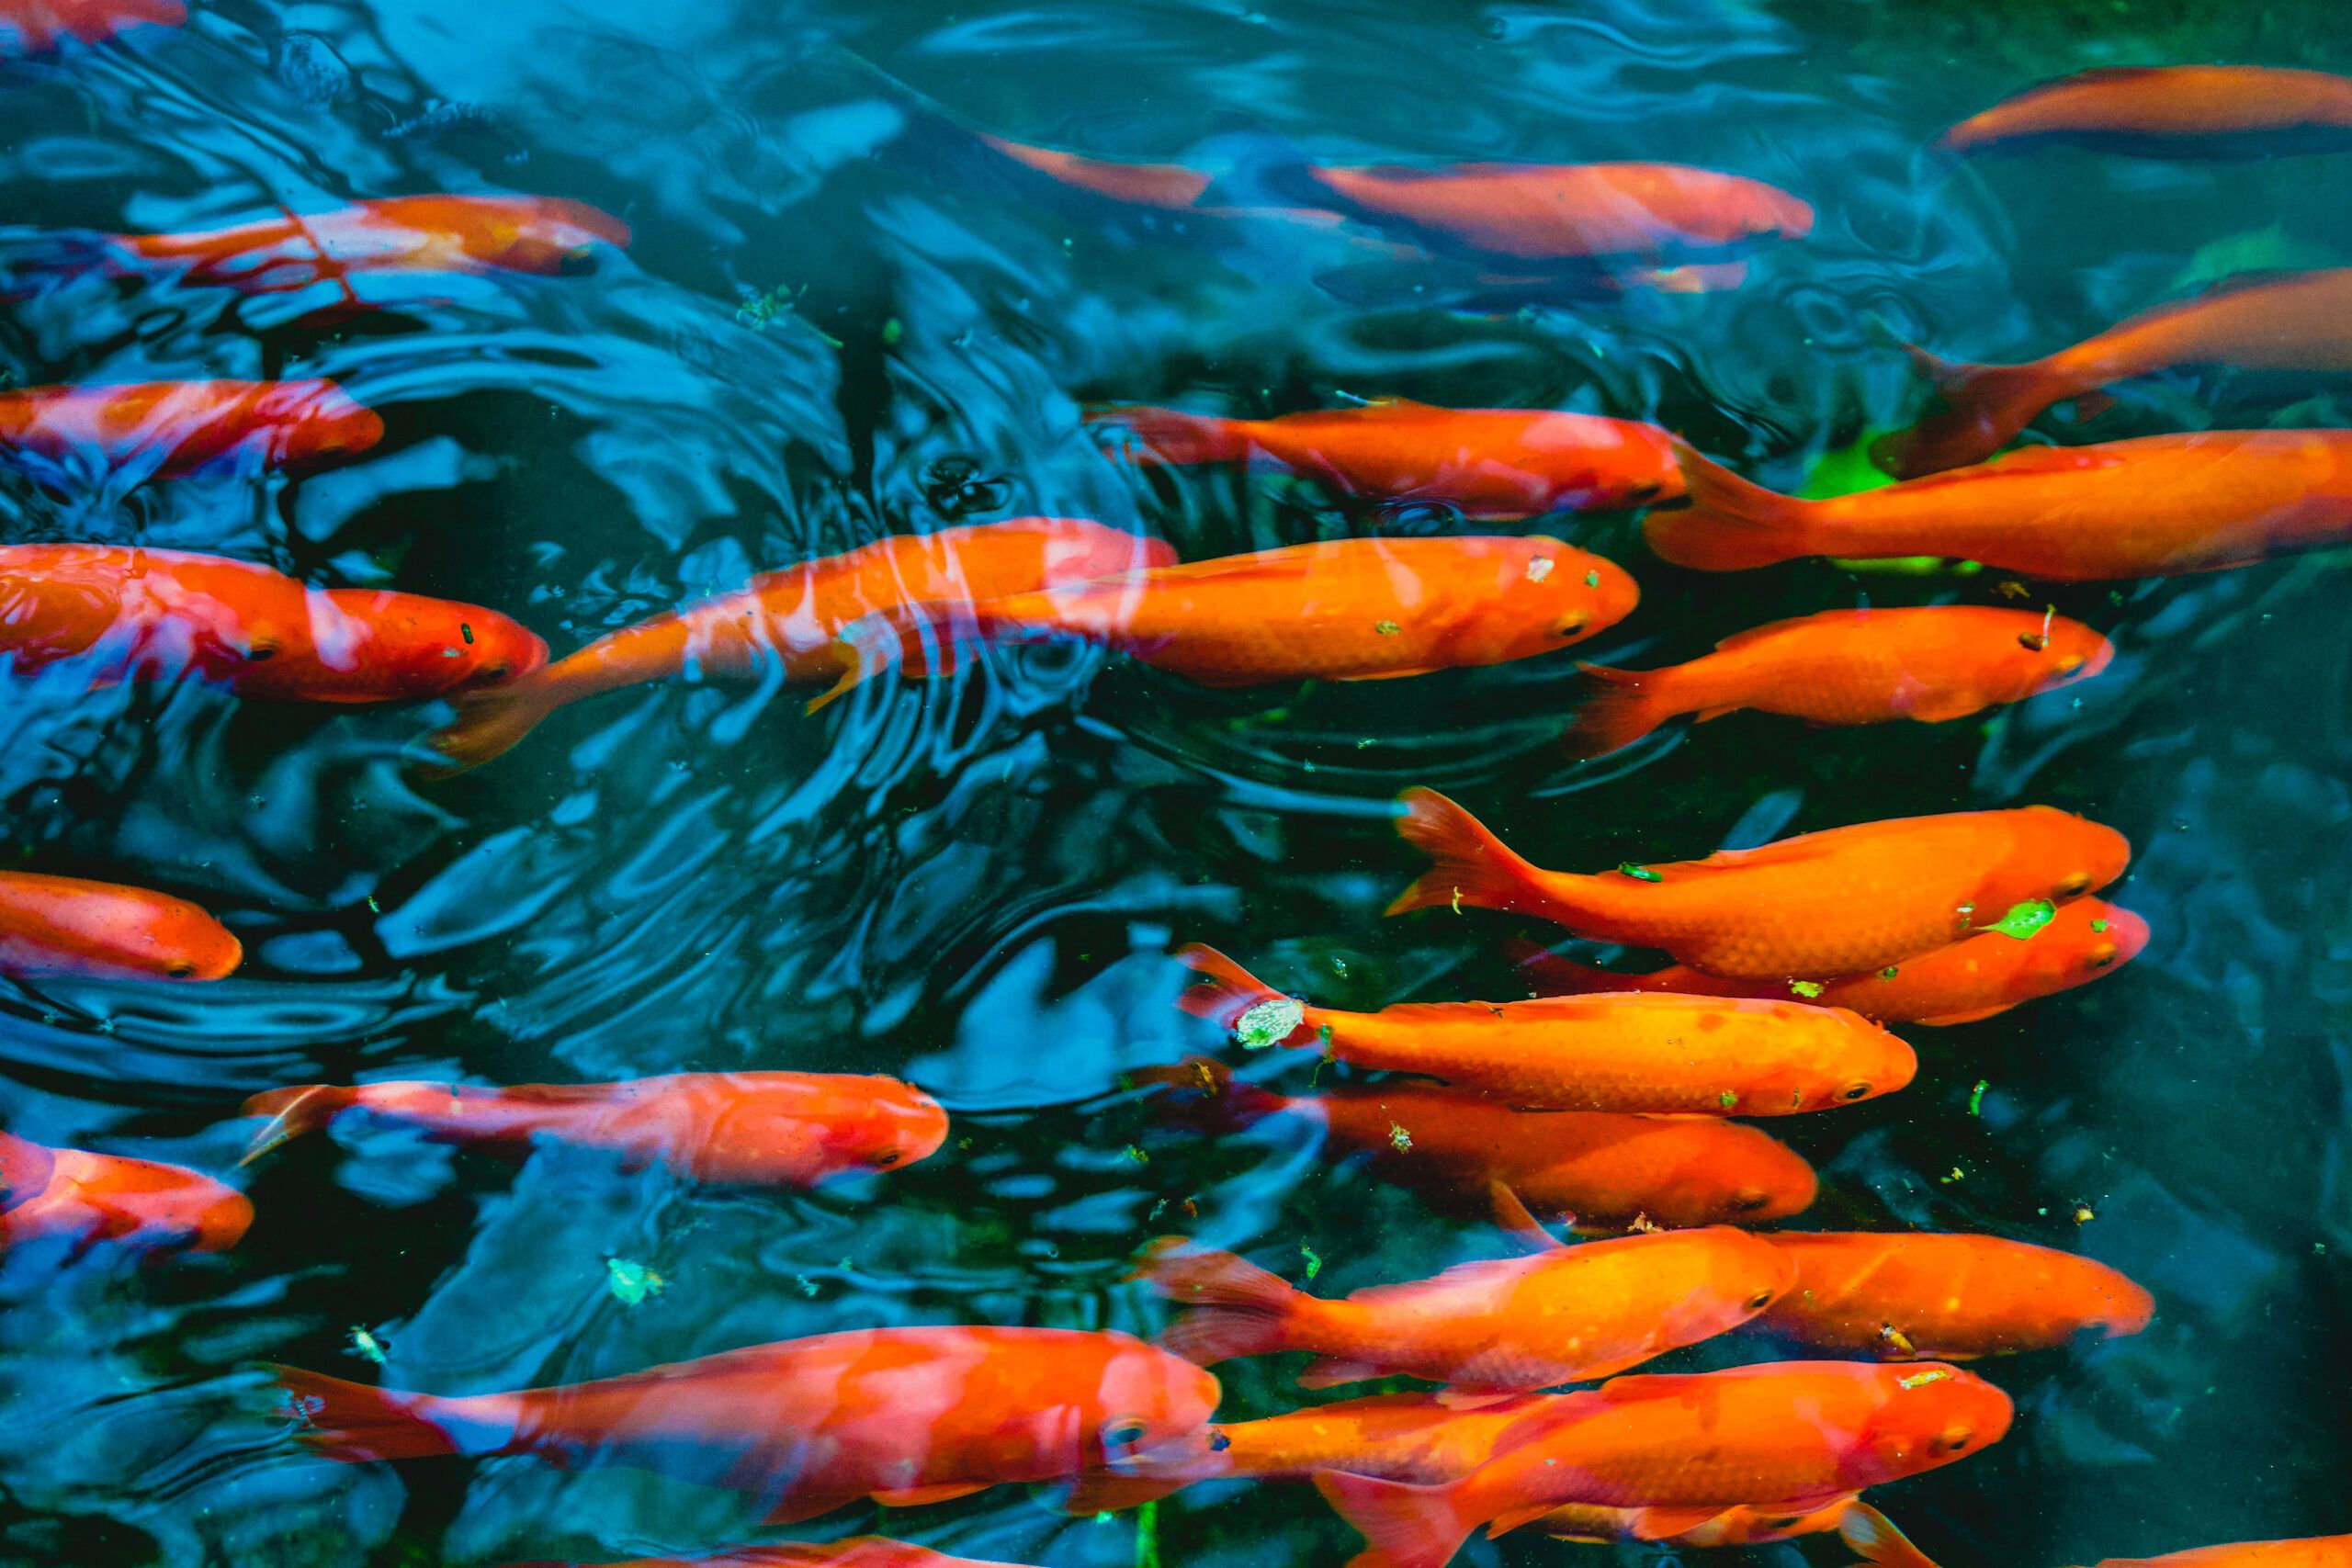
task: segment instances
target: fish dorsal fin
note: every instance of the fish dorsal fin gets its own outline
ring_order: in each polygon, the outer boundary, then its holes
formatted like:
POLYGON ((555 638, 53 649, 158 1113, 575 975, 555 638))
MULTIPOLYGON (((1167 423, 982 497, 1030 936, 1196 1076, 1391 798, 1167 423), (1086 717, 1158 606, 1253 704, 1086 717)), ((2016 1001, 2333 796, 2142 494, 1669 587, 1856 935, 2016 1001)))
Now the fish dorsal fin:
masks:
MULTIPOLYGON (((1822 619, 1819 615, 1787 617, 1734 634, 1718 641, 1714 646, 1717 651, 1735 651, 1784 633, 1805 623, 1822 619)), ((1858 620, 1865 618, 1871 614, 1867 609, 1856 609, 1846 613, 1858 620)))
POLYGON ((1537 1219, 1507 1182, 1497 1179, 1489 1183, 1489 1195, 1498 1225, 1528 1250, 1538 1255, 1566 1249, 1566 1246, 1537 1219))
POLYGON ((2174 68, 2159 66, 2109 65, 2087 68, 2043 84, 2029 92, 2041 93, 2084 84, 2116 84, 2165 78, 2174 68))
POLYGON ((1634 1540, 1645 1541, 1661 1541, 1694 1529, 1719 1517, 1730 1509, 1713 1506, 1695 1506, 1683 1507, 1652 1506, 1634 1509, 1628 1521, 1628 1532, 1634 1540))

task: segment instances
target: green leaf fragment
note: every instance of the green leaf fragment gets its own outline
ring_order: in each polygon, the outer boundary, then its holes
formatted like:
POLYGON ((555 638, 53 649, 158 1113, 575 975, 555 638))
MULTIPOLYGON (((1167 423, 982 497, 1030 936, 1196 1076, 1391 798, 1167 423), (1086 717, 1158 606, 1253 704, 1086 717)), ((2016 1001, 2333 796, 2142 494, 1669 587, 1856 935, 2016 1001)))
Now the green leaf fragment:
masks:
POLYGON ((1262 1049, 1278 1044, 1299 1028, 1304 1022, 1304 1006, 1297 999, 1284 997, 1273 998, 1255 1004, 1241 1014, 1233 1026, 1234 1038, 1246 1049, 1262 1049))
POLYGON ((1139 1166, 1148 1163, 1149 1157, 1147 1152, 1136 1145, 1130 1144, 1125 1149, 1125 1156, 1139 1166))
POLYGON ((1898 1379, 1898 1385, 1905 1391, 1951 1378, 1952 1374, 1949 1369, 1938 1367, 1924 1370, 1919 1372, 1898 1379))
POLYGON ((1399 1152, 1408 1152, 1413 1146, 1413 1141, 1408 1132, 1399 1124, 1392 1122, 1389 1134, 1389 1140, 1394 1147, 1399 1152))
POLYGON ((2111 921, 2102 919, 2094 919, 2090 923, 2090 930, 2095 933, 2103 933, 2110 928, 2111 921))
POLYGON ((1989 1085, 1989 1080, 1980 1078, 1974 1085, 1970 1099, 1968 1108, 1970 1115, 1973 1116, 1981 1114, 1981 1105, 1983 1098, 1989 1085))
POLYGON ((1658 883, 1663 881, 1662 874, 1634 863, 1621 863, 1616 869, 1620 874, 1638 881, 1649 883, 1658 883))
POLYGON ((1383 619, 1375 624, 1375 633, 1384 636, 1395 636, 1400 634, 1401 628, 1397 623, 1392 620, 1383 619))
POLYGON ((1879 977, 1883 980, 1892 980, 1897 977, 1899 971, 1897 966, 1890 965, 1880 971, 1879 977))
POLYGON ((1737 1091, 1727 1089, 1721 1092, 1718 1097, 1719 1103, 1725 1111, 1736 1107, 1738 1098, 1737 1091))
POLYGON ((1865 431, 1851 446, 1824 452, 1808 471, 1795 494, 1800 499, 1819 500, 1881 488, 1895 482, 1893 477, 1876 467, 1870 458, 1870 445, 1883 431, 1865 431))
POLYGON ((1806 980, 1791 981, 1790 989, 1793 994, 1808 998, 1818 998, 1825 988, 1822 983, 1806 980))
POLYGON ((1301 1244, 1300 1250, 1306 1264, 1306 1276, 1310 1281, 1318 1274, 1323 1261, 1319 1255, 1310 1247, 1301 1244))
POLYGON ((2055 914, 2055 907, 2048 900, 2033 899, 2014 905, 1996 923, 1983 929, 2021 941, 2029 939, 2049 923, 2055 914))
POLYGON ((1598 589, 1600 584, 1600 578, 1598 570, 1589 570, 1585 579, 1585 585, 1591 589, 1598 589))
POLYGON ((387 1357, 385 1344, 363 1325, 353 1325, 348 1333, 351 1351, 365 1358, 379 1367, 387 1365, 387 1357))
POLYGON ((608 1258, 608 1287, 612 1294, 626 1305, 636 1306, 650 1296, 661 1294, 667 1283, 660 1275, 643 1264, 628 1259, 616 1257, 608 1258))

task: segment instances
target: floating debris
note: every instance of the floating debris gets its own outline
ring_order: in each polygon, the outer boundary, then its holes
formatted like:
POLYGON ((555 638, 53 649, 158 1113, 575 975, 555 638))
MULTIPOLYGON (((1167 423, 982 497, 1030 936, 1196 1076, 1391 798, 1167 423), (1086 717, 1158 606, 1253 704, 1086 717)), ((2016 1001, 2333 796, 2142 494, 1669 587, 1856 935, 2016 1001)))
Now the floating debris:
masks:
POLYGON ((1304 1022, 1304 1005, 1295 998, 1278 998, 1255 1004, 1241 1014, 1233 1027, 1234 1038, 1246 1049, 1264 1049, 1278 1044, 1299 1028, 1304 1022))
POLYGON ((1323 1261, 1320 1256, 1310 1247, 1301 1243, 1300 1251, 1306 1264, 1306 1278, 1310 1280, 1314 1280, 1319 1272, 1323 1261))
POLYGON ((388 1364, 388 1345, 364 1326, 354 1325, 349 1331, 349 1352, 363 1357, 380 1368, 388 1364))
POLYGON ((1616 869, 1620 874, 1635 880, 1649 883, 1659 883, 1663 881, 1663 874, 1634 863, 1625 862, 1620 863, 1616 869))
POLYGON ((1970 1097, 1968 1107, 1969 1113, 1973 1116, 1981 1115, 1981 1106, 1984 1096, 1989 1085, 1989 1080, 1979 1078, 1975 1083, 1970 1097))
POLYGON ((2016 904, 1998 921, 1984 929, 2020 941, 2029 939, 2049 924, 2056 913, 2055 906, 2046 899, 2033 899, 2016 904))
POLYGON ((664 1279, 647 1266, 629 1259, 614 1257, 607 1258, 608 1287, 612 1294, 626 1305, 636 1306, 650 1296, 660 1294, 667 1287, 664 1279))
POLYGON ((1791 982, 1790 990, 1796 995, 1807 998, 1816 998, 1823 994, 1824 987, 1819 981, 1799 980, 1791 982))

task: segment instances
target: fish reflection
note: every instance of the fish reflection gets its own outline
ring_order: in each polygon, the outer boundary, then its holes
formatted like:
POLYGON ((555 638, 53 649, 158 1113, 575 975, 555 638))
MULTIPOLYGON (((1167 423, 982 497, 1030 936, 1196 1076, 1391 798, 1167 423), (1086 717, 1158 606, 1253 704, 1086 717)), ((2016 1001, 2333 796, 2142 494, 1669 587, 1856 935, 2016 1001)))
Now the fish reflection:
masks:
POLYGON ((138 1252, 221 1251, 237 1245, 252 1224, 253 1207, 241 1193, 195 1171, 172 1165, 65 1148, 52 1149, 0 1133, 0 1255, 45 1242, 62 1242, 74 1257, 103 1245, 138 1252))
POLYGON ((328 380, 297 379, 281 381, 195 380, 96 386, 47 386, 0 391, 0 454, 64 465, 85 462, 164 479, 183 476, 224 464, 249 463, 273 469, 310 469, 366 451, 384 435, 383 420, 328 380))
POLYGON ((1510 520, 1560 511, 1624 509, 1681 495, 1683 487, 1668 433, 1638 422, 1546 411, 1444 409, 1400 399, 1382 399, 1360 408, 1295 413, 1265 420, 1229 419, 1153 407, 1114 407, 1089 412, 1088 420, 1124 426, 1141 443, 1129 453, 1140 462, 1170 465, 1233 463, 1306 474, 1360 500, 1443 502, 1471 520, 1510 520))
POLYGON ((378 1389, 295 1369, 276 1369, 299 1418, 299 1436, 314 1450, 345 1461, 530 1453, 571 1469, 597 1463, 632 1466, 752 1494, 776 1524, 810 1518, 869 1497, 890 1507, 944 1501, 1002 1484, 1035 1483, 1125 1465, 1143 1452, 1176 1453, 1208 1441, 1205 1425, 1219 1397, 1214 1375, 1121 1333, 946 1325, 855 1331, 758 1346, 580 1384, 449 1398, 378 1389))
POLYGON ((2105 886, 2123 873, 2130 848, 2114 829, 2048 807, 1938 815, 1860 824, 1792 837, 1755 849, 1718 852, 1702 860, 1626 866, 1595 876, 1544 871, 1520 858, 1463 808, 1432 790, 1407 791, 1398 832, 1438 863, 1389 907, 1390 915, 1424 908, 1468 905, 1539 915, 1590 938, 1664 950, 1688 965, 1736 979, 1857 974, 1931 952, 2000 920, 2016 906, 2035 901, 2064 902, 2105 886))
POLYGON ((2202 64, 2092 69, 2029 90, 1951 126, 1936 143, 1943 151, 1962 154, 2041 143, 2074 145, 2157 157, 2262 157, 2280 152, 2352 150, 2352 77, 2309 70, 2202 64))
POLYGON ((63 876, 15 871, 0 872, 0 974, 216 981, 236 970, 243 951, 237 938, 204 909, 186 900, 147 889, 63 876))
POLYGON ((89 44, 99 43, 140 24, 184 25, 188 14, 183 0, 0 0, 0 56, 48 53, 68 39, 89 44))
POLYGON ((1882 1513, 1851 1495, 1817 1506, 1745 1505, 1724 1511, 1694 1526, 1688 1521, 1696 1509, 1621 1508, 1571 1503, 1554 1509, 1528 1527, 1558 1539, 1601 1544, 1627 1541, 1655 1541, 1677 1547, 1702 1548, 1752 1547, 1836 1530, 1848 1547, 1883 1568, 1936 1568, 1882 1513))
POLYGON ((244 1114, 270 1118, 245 1156, 246 1161, 351 1112, 418 1129, 429 1141, 484 1148, 520 1156, 542 1139, 614 1152, 631 1168, 660 1165, 700 1181, 811 1187, 835 1175, 910 1166, 938 1151, 948 1132, 947 1115, 931 1097, 893 1077, 773 1071, 676 1075, 615 1083, 488 1088, 430 1082, 379 1082, 349 1087, 314 1085, 269 1090, 248 1100, 244 1114))
MULTIPOLYGON (((706 1557, 637 1559, 579 1568, 1019 1568, 1015 1565, 952 1556, 912 1543, 877 1536, 859 1536, 824 1543, 781 1543, 744 1547, 706 1557)), ((559 1568, 553 1564, 514 1564, 511 1568, 559 1568)))

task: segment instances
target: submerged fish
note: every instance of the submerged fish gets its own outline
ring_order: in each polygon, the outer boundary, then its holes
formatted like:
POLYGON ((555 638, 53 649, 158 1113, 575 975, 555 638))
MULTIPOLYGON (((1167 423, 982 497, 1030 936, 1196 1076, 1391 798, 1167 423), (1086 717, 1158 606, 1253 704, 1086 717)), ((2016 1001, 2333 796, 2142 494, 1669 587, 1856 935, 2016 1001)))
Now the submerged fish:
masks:
POLYGON ((300 1437, 312 1450, 345 1461, 404 1460, 439 1455, 533 1454, 568 1468, 616 1463, 751 1494, 775 1524, 810 1518, 869 1497, 888 1506, 910 1506, 963 1496, 997 1485, 1042 1483, 1127 1465, 1147 1451, 1172 1458, 1205 1441, 1219 1387, 1213 1374, 1123 1334, 1021 1327, 940 1326, 851 1331, 749 1348, 584 1383, 452 1398, 379 1389, 295 1369, 273 1368, 300 1421, 300 1437))
POLYGON ((2189 1549, 2148 1558, 2113 1558, 2101 1560, 2094 1568, 2344 1568, 2352 1563, 2352 1535, 2331 1536, 2229 1543, 2189 1549))
POLYGON ((1479 1524, 1495 1536, 1538 1522, 1566 1503, 1648 1509, 1655 1534, 1695 1528, 1770 1491, 1784 1510, 1811 1509, 1865 1488, 1948 1464, 2001 1438, 2013 1413, 2007 1394, 1964 1371, 1930 1362, 1893 1369, 1847 1362, 1781 1362, 1699 1374, 1632 1376, 1552 1402, 1506 1434, 1494 1459, 1460 1481, 1428 1487, 1330 1472, 1317 1478, 1319 1491, 1371 1543, 1350 1568, 1440 1568, 1479 1524))
POLYGON ((633 1168, 661 1164, 683 1176, 709 1182, 812 1186, 830 1177, 862 1170, 888 1170, 922 1160, 941 1147, 949 1127, 946 1114, 933 1098, 894 1077, 770 1071, 672 1075, 611 1083, 485 1088, 430 1082, 379 1082, 349 1087, 318 1085, 269 1090, 247 1100, 244 1114, 272 1119, 254 1139, 246 1161, 352 1111, 418 1129, 431 1141, 526 1154, 540 1139, 613 1151, 633 1168))
POLYGON ((1979 465, 1828 500, 1804 501, 1763 489, 1683 448, 1690 505, 1648 515, 1644 531, 1652 549, 1670 562, 1706 570, 1739 570, 1809 556, 1872 559, 1928 555, 1961 558, 2047 581, 2082 581, 2183 574, 2248 565, 2278 555, 2352 542, 2352 431, 2265 430, 2165 434, 2086 446, 2024 448, 1979 465))
POLYGON ((1590 938, 1664 950, 1686 964, 1734 979, 1852 975, 1929 953, 1997 922, 2021 903, 2067 901, 2105 886, 2123 873, 2129 846, 2116 830, 2049 807, 1937 815, 1866 823, 1804 834, 1749 850, 1718 852, 1702 860, 1634 865, 1594 875, 1544 871, 1521 858, 1455 803, 1430 789, 1413 789, 1401 795, 1400 834, 1437 863, 1389 907, 1390 914, 1435 906, 1477 906, 1538 915, 1590 938))
POLYGON ((345 704, 421 699, 504 680, 537 668, 547 654, 541 639, 498 612, 451 601, 374 589, 318 590, 252 562, 178 551, 96 545, 0 545, 0 656, 9 656, 18 675, 66 660, 88 657, 95 678, 161 680, 193 674, 250 698, 345 704))
POLYGON ((1461 1395, 1531 1391, 1609 1375, 1735 1328, 1769 1308, 1795 1277, 1789 1260, 1767 1241, 1732 1227, 1715 1226, 1549 1247, 1534 1256, 1460 1263, 1428 1280, 1363 1288, 1340 1300, 1314 1297, 1234 1255, 1165 1237, 1147 1250, 1139 1270, 1162 1295, 1192 1309, 1159 1337, 1162 1347, 1205 1366, 1241 1357, 1292 1351, 1312 1351, 1317 1359, 1296 1379, 1301 1387, 1320 1388, 1396 1374, 1449 1383, 1461 1395))
POLYGON ((64 1241, 76 1255, 100 1244, 147 1252, 225 1250, 242 1239, 254 1219, 252 1206, 243 1194, 196 1171, 175 1166, 73 1149, 52 1149, 0 1133, 0 1253, 47 1240, 64 1241))
POLYGON ((2045 924, 2022 941, 2004 931, 1987 931, 1863 975, 1822 978, 1724 979, 1680 964, 1644 975, 1611 972, 1572 962, 1526 943, 1516 944, 1521 971, 1533 989, 1547 995, 1582 995, 1612 990, 1776 998, 1800 995, 1821 1005, 1845 1008, 1883 1022, 1944 1026, 1976 1021, 2028 1001, 2088 983, 2137 956, 2149 941, 2149 926, 2140 916, 2097 897, 2085 897, 2056 907, 2045 924))
POLYGON ((1583 1504, 1563 1505, 1526 1527, 1555 1538, 1600 1544, 1632 1540, 1700 1549, 1752 1547, 1835 1530, 1849 1550, 1883 1568, 1936 1568, 1883 1513, 1849 1495, 1819 1506, 1745 1505, 1730 1508, 1695 1526, 1688 1524, 1693 1509, 1612 1508, 1583 1504))
POLYGON ((1427 1076, 1503 1104, 1522 1108, 1715 1116, 1792 1114, 1860 1101, 1902 1089, 1916 1073, 1916 1056, 1904 1042, 1853 1012, 1792 1002, 1661 995, 1606 995, 1515 1001, 1396 1004, 1370 1014, 1307 1007, 1261 982, 1221 953, 1195 944, 1177 955, 1204 976, 1179 1003, 1227 1027, 1244 1045, 1314 1048, 1360 1067, 1427 1076))
POLYGON ((1547 411, 1442 408, 1388 398, 1359 408, 1295 413, 1264 420, 1231 419, 1155 407, 1124 406, 1091 411, 1088 421, 1124 425, 1142 443, 1131 452, 1139 461, 1174 465, 1240 463, 1307 474, 1355 498, 1445 502, 1471 520, 1510 520, 1561 511, 1625 509, 1682 494, 1682 485, 1668 433, 1638 422, 1547 411))
POLYGON ((1537 1216, 1565 1219, 1583 1229, 1614 1229, 1636 1223, 1675 1228, 1729 1223, 1757 1224, 1803 1212, 1817 1193, 1816 1175, 1804 1158, 1759 1129, 1714 1118, 1521 1110, 1461 1092, 1404 1080, 1286 1097, 1234 1077, 1225 1066, 1201 1057, 1176 1066, 1131 1071, 1128 1079, 1205 1096, 1195 1119, 1218 1126, 1246 1126, 1272 1115, 1291 1115, 1321 1126, 1328 1157, 1363 1158, 1374 1175, 1482 1213, 1492 1213, 1493 1187, 1499 1182, 1537 1216))
POLYGON ((1033 517, 884 538, 853 550, 756 576, 747 587, 609 633, 542 671, 458 702, 458 719, 432 737, 431 744, 460 771, 503 754, 555 709, 595 694, 687 674, 749 680, 772 668, 791 682, 835 681, 852 667, 849 649, 838 639, 843 627, 876 611, 920 603, 970 603, 1174 562, 1174 551, 1165 543, 1086 520, 1033 517))
POLYGON ((893 666, 915 675, 938 675, 956 668, 958 639, 1012 642, 1073 637, 1128 653, 1146 663, 1212 687, 1240 687, 1297 679, 1379 680, 1524 659, 1568 646, 1621 621, 1639 597, 1633 580, 1613 564, 1546 536, 1343 539, 1135 571, 1073 586, 959 605, 917 605, 872 616, 842 634, 857 658, 854 668, 812 709, 893 666))
POLYGON ((2109 1337, 2142 1332, 2153 1316, 2154 1301, 2146 1291, 2111 1267, 2053 1249, 1987 1235, 1905 1233, 1779 1233, 1763 1238, 1795 1262, 1795 1283, 1752 1327, 1815 1348, 1887 1359, 1959 1359, 2063 1346, 2080 1334, 2093 1330, 2109 1337))
POLYGON ((1951 126, 1935 144, 1947 152, 1964 153, 2036 143, 2071 144, 2161 157, 2260 157, 2280 152, 2352 149, 2352 77, 2314 71, 2256 66, 2176 65, 2095 68, 2029 90, 1951 126))
POLYGON ((374 447, 385 433, 382 419, 322 378, 276 381, 197 380, 104 385, 33 387, 0 391, 0 454, 27 453, 54 463, 85 462, 100 468, 138 468, 159 478, 179 477, 225 462, 254 462, 273 469, 314 468, 374 447))
POLYGON ((2352 267, 2228 280, 2198 298, 2162 306, 2037 360, 2013 365, 1980 365, 1945 361, 1915 347, 1912 357, 1931 380, 1946 406, 1911 428, 1877 438, 1870 451, 1874 463, 1902 479, 1980 462, 2008 442, 2042 411, 2060 401, 2075 400, 2078 417, 2091 417, 2113 401, 2099 388, 2174 367, 2219 366, 2266 370, 2352 370, 2352 267))
POLYGON ((186 900, 147 889, 69 877, 13 871, 0 873, 0 973, 21 976, 52 975, 215 981, 236 970, 243 959, 240 941, 204 909, 186 900))
POLYGON ((1670 668, 1640 671, 1582 665, 1596 688, 1566 736, 1571 755, 1591 759, 1628 745, 1673 717, 1694 714, 1700 722, 1741 710, 1773 713, 1824 725, 1848 726, 1895 720, 1948 721, 2094 676, 2108 667, 2114 650, 2104 636, 2077 622, 2048 613, 1951 604, 1919 608, 1835 610, 1766 625, 1719 642, 1714 653, 1670 668))
POLYGON ((184 0, 0 0, 0 57, 45 53, 54 50, 67 38, 95 45, 139 24, 184 25, 188 16, 184 0))
MULTIPOLYGON (((705 1557, 635 1559, 582 1568, 1020 1568, 1016 1565, 949 1555, 923 1546, 880 1536, 862 1535, 823 1543, 787 1542, 742 1547, 705 1557)), ((557 1568, 552 1564, 514 1564, 512 1568, 557 1568)))

